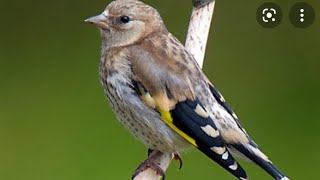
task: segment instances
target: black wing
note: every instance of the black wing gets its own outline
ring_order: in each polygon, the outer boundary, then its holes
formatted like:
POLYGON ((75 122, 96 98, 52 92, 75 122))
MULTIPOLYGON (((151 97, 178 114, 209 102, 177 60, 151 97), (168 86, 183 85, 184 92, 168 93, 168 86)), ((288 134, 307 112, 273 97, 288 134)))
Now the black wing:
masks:
POLYGON ((225 145, 224 141, 220 135, 219 131, 212 120, 206 112, 201 103, 198 99, 194 100, 196 101, 188 100, 182 102, 178 102, 175 106, 175 108, 170 111, 172 117, 173 123, 175 126, 195 140, 197 148, 201 151, 206 155, 239 179, 247 179, 246 173, 240 165, 236 161, 229 152, 225 145))
POLYGON ((210 90, 217 101, 233 118, 235 122, 236 122, 238 126, 246 135, 249 141, 247 144, 235 143, 228 143, 227 141, 228 146, 232 152, 236 152, 234 153, 240 155, 240 157, 244 157, 249 159, 258 165, 267 172, 273 177, 278 180, 288 180, 288 178, 274 165, 272 163, 264 153, 260 150, 258 146, 248 135, 244 129, 241 125, 238 118, 233 111, 226 102, 225 100, 219 91, 215 89, 212 85, 209 84, 209 86, 210 90))

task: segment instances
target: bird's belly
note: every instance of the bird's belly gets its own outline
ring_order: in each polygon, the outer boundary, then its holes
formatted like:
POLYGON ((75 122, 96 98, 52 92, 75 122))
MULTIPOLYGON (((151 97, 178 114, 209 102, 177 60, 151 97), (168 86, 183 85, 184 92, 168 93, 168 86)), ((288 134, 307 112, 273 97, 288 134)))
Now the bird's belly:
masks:
POLYGON ((150 148, 158 150, 162 152, 180 152, 186 149, 191 146, 188 142, 175 132, 162 121, 159 113, 153 109, 145 105, 140 99, 134 92, 119 95, 114 95, 115 93, 109 91, 108 94, 109 100, 113 110, 120 121, 133 135, 139 139, 150 148))

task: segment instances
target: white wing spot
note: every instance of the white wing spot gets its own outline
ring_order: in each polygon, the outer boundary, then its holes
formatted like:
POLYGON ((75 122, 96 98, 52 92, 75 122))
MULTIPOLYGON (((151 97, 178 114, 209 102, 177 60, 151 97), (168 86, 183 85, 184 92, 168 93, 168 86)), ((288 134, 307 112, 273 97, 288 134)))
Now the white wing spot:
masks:
POLYGON ((241 180, 249 180, 249 178, 246 178, 240 177, 241 180))
POLYGON ((235 119, 238 119, 237 115, 233 112, 232 115, 235 119))
POLYGON ((289 178, 288 177, 284 177, 279 180, 289 180, 289 178))
POLYGON ((207 112, 198 104, 194 110, 197 114, 204 118, 208 118, 209 116, 207 112))
POLYGON ((241 131, 242 130, 237 127, 236 128, 238 129, 223 129, 225 130, 221 131, 221 135, 224 139, 226 142, 231 143, 238 143, 245 144, 249 143, 249 141, 245 133, 241 131))
POLYGON ((246 133, 247 133, 245 129, 243 127, 242 130, 246 133))
POLYGON ((238 168, 238 165, 236 161, 235 160, 234 164, 229 166, 230 169, 235 170, 238 168))
POLYGON ((248 144, 250 145, 246 145, 246 148, 250 151, 254 153, 254 154, 258 156, 264 160, 268 162, 270 162, 270 161, 267 156, 263 153, 257 148, 252 146, 253 145, 248 144))
POLYGON ((227 151, 222 155, 222 159, 227 160, 229 155, 228 151, 227 151))
POLYGON ((211 147, 211 150, 215 152, 217 154, 222 155, 226 150, 226 148, 224 147, 211 147))
POLYGON ((219 131, 214 129, 212 126, 208 125, 204 126, 206 127, 201 127, 202 130, 208 135, 214 138, 218 137, 220 135, 219 131))
POLYGON ((220 100, 223 102, 226 102, 224 98, 220 92, 218 92, 220 96, 220 100))

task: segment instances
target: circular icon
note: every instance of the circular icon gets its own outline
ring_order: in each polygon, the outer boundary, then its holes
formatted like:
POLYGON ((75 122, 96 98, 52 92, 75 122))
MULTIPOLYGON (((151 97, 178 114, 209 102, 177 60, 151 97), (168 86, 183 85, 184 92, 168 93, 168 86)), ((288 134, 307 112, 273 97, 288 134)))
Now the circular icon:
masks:
POLYGON ((315 19, 315 12, 312 6, 308 4, 303 2, 300 2, 293 5, 290 10, 289 15, 291 23, 296 27, 301 28, 306 28, 312 25, 315 19))
POLYGON ((279 25, 282 19, 282 15, 281 8, 276 4, 272 2, 267 2, 258 7, 256 14, 256 17, 258 22, 262 27, 267 28, 273 28, 279 25))

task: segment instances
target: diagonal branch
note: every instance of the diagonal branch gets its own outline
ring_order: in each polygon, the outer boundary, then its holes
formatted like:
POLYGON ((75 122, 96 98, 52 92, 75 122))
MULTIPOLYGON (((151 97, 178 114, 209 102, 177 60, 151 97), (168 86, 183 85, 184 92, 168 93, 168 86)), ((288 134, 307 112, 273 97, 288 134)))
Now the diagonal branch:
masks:
POLYGON ((186 49, 194 56, 200 67, 202 67, 204 59, 207 41, 211 24, 212 17, 214 9, 215 3, 215 1, 205 0, 193 0, 195 6, 193 9, 189 25, 188 32, 185 45, 186 49))
MULTIPOLYGON (((193 0, 193 6, 192 14, 190 19, 188 32, 185 46, 188 51, 194 56, 200 67, 202 67, 204 59, 206 46, 212 18, 213 13, 215 4, 215 1, 211 0, 193 0)), ((154 163, 161 167, 165 172, 169 166, 171 161, 173 158, 173 154, 167 153, 159 153, 159 155, 155 158, 154 163)), ((134 177, 134 180, 159 180, 163 178, 152 169, 148 168, 143 171, 139 174, 134 177)))

